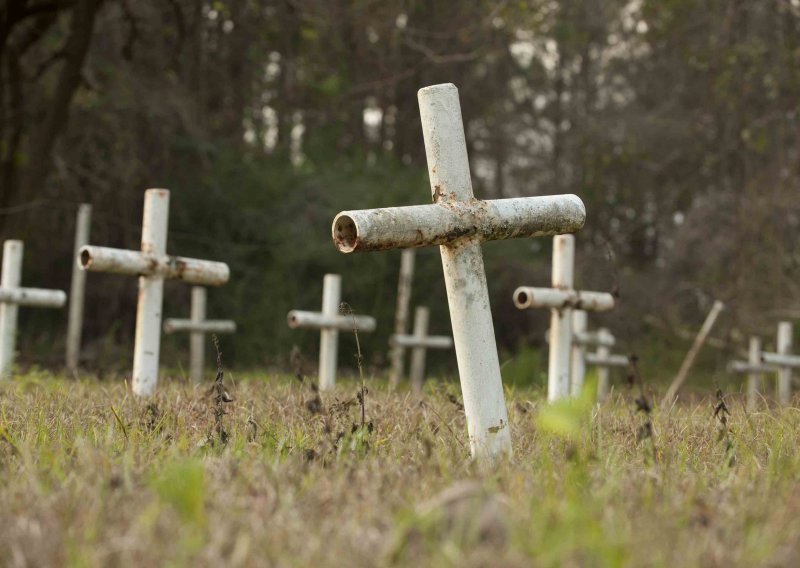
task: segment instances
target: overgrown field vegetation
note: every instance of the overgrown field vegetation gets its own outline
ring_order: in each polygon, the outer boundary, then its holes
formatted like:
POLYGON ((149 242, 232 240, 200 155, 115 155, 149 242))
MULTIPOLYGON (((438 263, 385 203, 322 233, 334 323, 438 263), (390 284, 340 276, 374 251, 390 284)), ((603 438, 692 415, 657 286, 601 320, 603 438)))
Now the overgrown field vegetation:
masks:
POLYGON ((363 425, 358 383, 342 381, 335 393, 319 396, 309 381, 290 377, 227 377, 223 387, 195 387, 179 380, 165 381, 153 400, 136 400, 123 384, 30 373, 0 385, 0 563, 12 566, 63 565, 367 566, 380 565, 605 566, 628 565, 693 566, 793 565, 800 559, 800 455, 800 412, 765 405, 757 412, 746 412, 738 395, 702 398, 646 413, 639 388, 618 390, 613 399, 599 407, 590 402, 591 393, 565 405, 547 406, 539 391, 511 388, 507 392, 514 447, 514 459, 487 470, 470 461, 458 384, 429 382, 423 397, 389 392, 381 381, 368 381, 363 425))

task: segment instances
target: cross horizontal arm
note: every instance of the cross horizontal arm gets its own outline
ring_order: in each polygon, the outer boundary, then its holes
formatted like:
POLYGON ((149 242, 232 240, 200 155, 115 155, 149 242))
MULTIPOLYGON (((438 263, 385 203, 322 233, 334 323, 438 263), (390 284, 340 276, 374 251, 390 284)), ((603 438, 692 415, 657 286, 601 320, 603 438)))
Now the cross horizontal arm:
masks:
POLYGON ((762 352, 761 357, 764 362, 775 367, 781 367, 800 368, 800 355, 791 355, 766 352, 762 352))
POLYGON ((585 360, 588 365, 615 367, 624 367, 628 366, 630 362, 628 357, 623 355, 612 355, 604 356, 593 353, 587 353, 585 356, 585 360))
POLYGON ((365 332, 373 332, 376 328, 376 319, 370 316, 354 315, 344 315, 330 316, 317 312, 294 310, 287 315, 287 321, 290 328, 336 329, 343 331, 353 331, 354 329, 365 332))
POLYGON ((223 333, 235 333, 237 328, 236 323, 231 320, 207 320, 198 322, 188 319, 166 319, 163 326, 165 333, 169 334, 179 332, 223 333))
POLYGON ((372 251, 399 248, 409 248, 451 244, 461 240, 476 239, 483 241, 543 236, 574 232, 580 229, 585 221, 585 207, 580 198, 574 195, 557 195, 493 200, 445 201, 427 205, 347 211, 339 213, 333 221, 332 234, 334 244, 340 252, 372 251))
POLYGON ((427 336, 422 338, 412 335, 392 335, 390 338, 390 345, 407 348, 422 347, 430 349, 451 349, 453 346, 453 341, 451 337, 447 336, 427 336))
POLYGON ((591 311, 607 311, 613 309, 615 303, 613 295, 609 293, 571 290, 562 290, 550 288, 526 287, 520 287, 515 290, 513 297, 515 306, 520 309, 527 309, 547 307, 556 309, 565 308, 581 309, 591 311))
POLYGON ((615 339, 612 335, 598 332, 597 330, 592 332, 575 332, 573 335, 573 340, 575 344, 586 346, 594 346, 613 347, 615 344, 615 339))
POLYGON ((225 284, 229 278, 229 269, 226 263, 173 256, 95 246, 86 246, 80 249, 78 261, 83 270, 131 275, 161 276, 167 279, 174 279, 197 285, 218 286, 225 284))
POLYGON ((0 303, 8 303, 23 306, 46 308, 58 308, 63 307, 66 302, 67 297, 65 292, 58 290, 31 288, 0 288, 0 303))
POLYGON ((727 369, 729 373, 771 373, 776 371, 776 367, 764 364, 754 364, 743 361, 733 361, 728 364, 727 369))

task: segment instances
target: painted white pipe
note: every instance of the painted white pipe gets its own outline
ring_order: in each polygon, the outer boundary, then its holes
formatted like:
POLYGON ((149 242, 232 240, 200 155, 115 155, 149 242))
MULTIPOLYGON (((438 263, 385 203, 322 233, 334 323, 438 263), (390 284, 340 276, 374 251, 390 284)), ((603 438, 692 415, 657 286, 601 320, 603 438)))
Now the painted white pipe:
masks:
POLYGON ((614 308, 615 302, 613 295, 609 293, 522 286, 516 289, 513 296, 514 305, 519 309, 550 308, 556 309, 567 308, 579 309, 591 311, 607 311, 614 308))
MULTIPOLYGON (((792 349, 793 330, 793 326, 791 322, 781 322, 778 324, 777 341, 777 355, 782 356, 783 360, 780 363, 780 367, 778 371, 778 394, 779 402, 783 405, 788 405, 791 401, 792 367, 800 367, 800 357, 791 358, 790 354, 792 349)), ((764 352, 763 356, 765 361, 769 363, 777 363, 779 362, 774 360, 770 361, 770 354, 764 352)))
MULTIPOLYGON (((551 309, 551 340, 549 346, 548 373, 548 401, 552 402, 569 395, 570 382, 570 358, 572 334, 571 325, 572 311, 571 307, 562 307, 558 309, 551 309)), ((575 239, 573 235, 560 235, 553 238, 552 273, 552 287, 561 290, 574 290, 574 269, 575 239)))
POLYGON ((187 283, 205 286, 221 286, 227 282, 230 274, 226 263, 173 256, 160 252, 141 252, 89 245, 80 248, 79 261, 83 270, 129 275, 149 276, 180 280, 187 283))
POLYGON ((67 296, 64 291, 58 290, 31 288, 4 288, 0 287, 0 302, 15 304, 18 306, 48 308, 61 308, 67 303, 67 296))
POLYGON ((580 345, 589 346, 599 346, 612 347, 615 345, 616 341, 613 335, 607 330, 605 334, 600 330, 592 332, 591 331, 583 332, 573 332, 573 342, 580 345))
POLYGON ((55 290, 20 287, 24 249, 23 241, 16 240, 6 240, 3 246, 2 271, 0 275, 0 379, 8 378, 12 370, 15 357, 18 313, 19 306, 47 308, 62 308, 68 299, 63 291, 55 290))
MULTIPOLYGON (((573 341, 571 347, 571 365, 570 374, 571 380, 570 389, 570 393, 573 397, 579 395, 584 383, 586 367, 585 359, 586 351, 584 344, 573 341)), ((575 309, 572 314, 572 324, 573 334, 584 334, 588 328, 588 316, 587 311, 575 309)))
POLYGON ((615 355, 615 354, 604 356, 598 353, 587 353, 585 358, 586 364, 602 367, 625 367, 629 365, 630 361, 628 357, 623 355, 615 355))
MULTIPOLYGON (((132 384, 132 389, 135 394, 141 396, 152 396, 158 380, 164 277, 161 273, 139 277, 139 299, 137 307, 132 384)), ((166 255, 166 246, 168 230, 169 200, 169 191, 164 189, 148 189, 145 193, 141 247, 143 253, 158 257, 166 255)), ((82 249, 81 258, 83 259, 85 249, 82 249)))
MULTIPOLYGON (((758 399, 759 384, 761 381, 761 375, 757 372, 748 372, 747 395, 747 403, 750 410, 755 409, 758 399)), ((761 340, 757 337, 751 337, 749 342, 748 361, 751 365, 756 365, 760 363, 761 347, 761 340)))
POLYGON ((423 347, 427 349, 449 349, 453 347, 453 341, 451 337, 445 336, 427 336, 423 339, 419 339, 416 335, 403 335, 399 336, 391 336, 390 341, 390 345, 398 345, 404 348, 410 348, 423 347))
MULTIPOLYGON (((406 333, 411 294, 412 288, 416 249, 404 249, 401 255, 401 264, 398 282, 398 289, 394 335, 400 336, 406 333)), ((391 344, 391 367, 389 381, 390 387, 396 388, 403 376, 404 357, 405 351, 403 346, 398 344, 391 344)))
POLYGON ((796 355, 768 352, 762 352, 761 357, 763 361, 774 370, 782 367, 791 368, 800 368, 800 355, 796 355))
MULTIPOLYGON (((0 377, 9 378, 13 366, 15 351, 18 309, 18 305, 4 300, 0 305, 0 377)), ((6 240, 3 247, 2 272, 0 276, 0 289, 9 290, 19 288, 21 281, 23 250, 23 242, 18 240, 6 240)))
POLYGON ((191 319, 185 319, 171 318, 165 320, 163 328, 165 333, 170 334, 181 332, 188 332, 192 334, 205 334, 209 333, 224 334, 235 333, 237 329, 236 323, 231 320, 205 320, 197 322, 191 319))
MULTIPOLYGON (((598 337, 597 348, 597 355, 600 360, 607 360, 611 354, 610 349, 614 342, 614 338, 610 331, 606 328, 600 328, 597 333, 598 337)), ((603 365, 598 367, 597 372, 598 379, 597 396, 598 402, 603 402, 607 399, 610 388, 610 367, 603 365)))
POLYGON ((370 316, 356 315, 351 316, 339 315, 330 316, 319 312, 315 312, 299 310, 291 310, 287 316, 287 323, 290 328, 301 328, 322 329, 327 328, 336 329, 342 331, 353 331, 355 328, 357 331, 370 332, 376 330, 376 319, 370 316))
MULTIPOLYGON (((76 371, 79 365, 85 295, 86 273, 77 262, 72 262, 72 271, 70 291, 68 321, 66 344, 66 368, 71 371, 76 371)), ((81 248, 89 243, 92 205, 84 203, 79 206, 76 221, 76 227, 74 241, 74 259, 79 258, 81 248)))
MULTIPOLYGON (((413 390, 418 393, 421 392, 425 377, 426 347, 419 345, 412 349, 410 368, 410 380, 413 390)), ((414 336, 421 342, 427 337, 429 324, 429 309, 421 306, 416 308, 414 322, 414 336)))
MULTIPOLYGON (((480 459, 494 459, 497 455, 512 455, 510 430, 501 377, 480 240, 474 239, 440 247, 468 430, 472 455, 480 459)), ((431 187, 434 199, 443 203, 437 207, 451 206, 458 202, 468 202, 474 207, 483 207, 482 202, 475 202, 472 186, 464 131, 457 88, 450 83, 420 89, 418 97, 431 187)), ((582 226, 585 216, 582 203, 576 198, 582 213, 566 223, 572 231, 582 226)), ((536 229, 552 228, 549 219, 540 219, 542 224, 536 229)), ((576 202, 567 198, 562 202, 565 208, 576 202)), ((420 219, 413 218, 411 227, 420 227, 420 219)), ((513 233, 514 227, 506 224, 505 230, 513 233)))
POLYGON ((574 195, 562 195, 516 198, 482 201, 480 208, 468 200, 461 200, 453 192, 447 193, 434 194, 435 204, 340 212, 333 222, 333 239, 340 252, 367 251, 455 244, 460 241, 482 241, 545 236, 580 230, 585 220, 585 209, 581 199, 574 195))
MULTIPOLYGON (((320 339, 319 374, 319 387, 321 391, 333 390, 335 386, 338 350, 338 329, 330 327, 321 328, 320 339)), ((338 317, 341 298, 341 276, 334 274, 325 274, 323 283, 322 314, 330 318, 338 317)))

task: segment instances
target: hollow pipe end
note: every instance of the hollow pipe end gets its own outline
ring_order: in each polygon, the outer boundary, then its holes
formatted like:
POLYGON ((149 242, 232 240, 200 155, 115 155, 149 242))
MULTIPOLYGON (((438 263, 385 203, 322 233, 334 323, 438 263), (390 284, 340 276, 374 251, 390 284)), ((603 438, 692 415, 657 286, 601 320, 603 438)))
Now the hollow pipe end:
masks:
POLYGON ((532 303, 533 299, 532 294, 526 289, 520 286, 513 294, 513 301, 515 305, 518 309, 526 309, 530 307, 532 303))
POLYGON ((346 212, 342 212, 335 217, 332 224, 332 237, 334 244, 339 251, 343 253, 349 253, 353 252, 358 248, 359 242, 359 234, 358 227, 354 219, 346 212))
POLYGON ((297 328, 299 327, 299 323, 296 311, 292 310, 294 311, 290 311, 287 315, 287 323, 290 328, 297 328))
POLYGON ((79 250, 77 260, 79 267, 85 270, 89 269, 93 262, 93 258, 90 250, 86 245, 79 250))

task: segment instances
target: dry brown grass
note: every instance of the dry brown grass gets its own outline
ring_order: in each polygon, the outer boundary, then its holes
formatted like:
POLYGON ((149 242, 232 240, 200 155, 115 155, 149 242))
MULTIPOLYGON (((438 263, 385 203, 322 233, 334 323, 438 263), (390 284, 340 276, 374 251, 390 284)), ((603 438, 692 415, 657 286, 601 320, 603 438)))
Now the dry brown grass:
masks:
POLYGON ((721 435, 713 397, 652 416, 658 460, 654 464, 647 442, 636 439, 642 416, 634 412, 633 395, 625 394, 596 410, 567 406, 542 413, 543 402, 530 391, 508 392, 515 453, 513 461, 486 472, 469 461, 457 384, 429 385, 423 398, 388 392, 380 383, 370 382, 365 411, 373 431, 359 428, 361 410, 355 398, 360 384, 345 382, 319 405, 309 385, 287 377, 254 378, 226 384, 232 398, 221 421, 229 440, 220 440, 212 393, 177 382, 164 383, 154 400, 136 401, 122 385, 26 375, 0 386, 0 563, 11 566, 82 565, 368 566, 393 564, 522 566, 645 565, 677 566, 790 565, 800 561, 800 460, 797 453, 800 416, 795 409, 769 410, 747 416, 738 400, 728 400, 730 433, 721 435))

